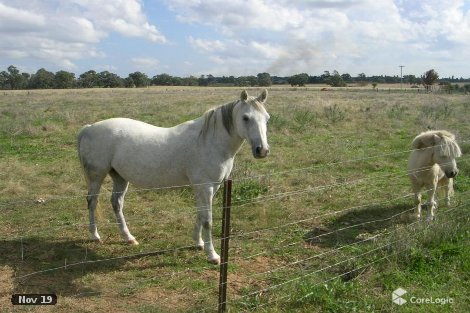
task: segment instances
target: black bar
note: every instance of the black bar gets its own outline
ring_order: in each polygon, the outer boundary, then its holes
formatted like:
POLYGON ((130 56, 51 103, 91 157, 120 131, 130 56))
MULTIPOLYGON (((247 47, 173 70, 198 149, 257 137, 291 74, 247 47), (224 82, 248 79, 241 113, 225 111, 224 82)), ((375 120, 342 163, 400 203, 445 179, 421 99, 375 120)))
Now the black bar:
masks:
POLYGON ((14 305, 53 305, 57 304, 57 295, 53 294, 14 294, 11 298, 11 303, 14 305))
POLYGON ((221 259, 220 270, 219 289, 218 312, 226 312, 227 279, 228 265, 229 238, 230 234, 230 219, 231 199, 232 179, 224 180, 223 214, 222 219, 221 251, 221 259))

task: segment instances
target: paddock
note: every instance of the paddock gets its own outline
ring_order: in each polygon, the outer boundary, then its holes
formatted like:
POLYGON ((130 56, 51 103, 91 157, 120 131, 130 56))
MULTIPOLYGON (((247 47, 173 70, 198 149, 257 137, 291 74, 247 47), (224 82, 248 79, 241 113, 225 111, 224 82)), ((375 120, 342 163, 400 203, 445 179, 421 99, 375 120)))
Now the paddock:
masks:
MULTIPOLYGON (((398 90, 391 93, 357 89, 322 92, 316 88, 291 88, 271 87, 267 107, 271 117, 268 127, 270 156, 262 160, 254 160, 250 146, 243 144, 234 164, 227 304, 232 311, 277 312, 294 310, 307 312, 365 310, 372 305, 377 309, 391 306, 390 295, 394 289, 432 278, 449 281, 445 289, 433 290, 444 297, 447 290, 459 291, 465 275, 458 267, 437 274, 409 266, 421 255, 432 255, 461 235, 468 231, 470 178, 469 169, 470 132, 469 97, 464 95, 425 94, 398 90), (457 162, 460 171, 454 182, 455 206, 437 209, 435 222, 417 221, 414 210, 414 201, 407 172, 410 143, 417 133, 429 129, 448 129, 457 136, 463 155, 457 162), (412 277, 399 280, 398 273, 410 272, 412 277)), ((130 247, 122 242, 109 201, 112 189, 110 180, 106 179, 100 193, 97 221, 104 244, 98 245, 89 239, 85 197, 87 192, 76 151, 76 135, 82 125, 117 116, 128 117, 166 128, 195 118, 209 109, 239 96, 241 88, 169 88, 140 89, 4 91, 0 96, 0 230, 0 281, 0 309, 10 308, 10 295, 14 293, 53 293, 58 295, 57 311, 105 312, 111 310, 141 312, 212 312, 217 310, 218 266, 207 264, 205 255, 195 250, 191 235, 197 210, 191 190, 184 187, 147 188, 129 187, 125 211, 128 224, 141 245, 130 247)), ((220 191, 213 204, 215 248, 220 251, 221 201, 220 191)), ((454 244, 453 254, 468 261, 468 256, 454 244)), ((455 301, 453 310, 465 311, 464 301, 455 301)), ((417 283, 413 292, 422 294, 427 291, 417 283)), ((262 89, 247 89, 250 95, 258 95, 262 89)))

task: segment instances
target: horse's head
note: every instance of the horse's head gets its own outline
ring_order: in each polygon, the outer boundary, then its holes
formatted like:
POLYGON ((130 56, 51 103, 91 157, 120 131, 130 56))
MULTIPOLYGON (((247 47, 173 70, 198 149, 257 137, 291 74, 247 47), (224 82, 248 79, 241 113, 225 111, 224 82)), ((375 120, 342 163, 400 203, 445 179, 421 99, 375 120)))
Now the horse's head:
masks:
POLYGON ((246 91, 241 92, 241 98, 237 106, 237 113, 234 117, 234 124, 239 136, 249 142, 251 146, 253 155, 256 158, 265 158, 269 153, 269 146, 267 140, 267 123, 269 119, 269 115, 264 107, 267 97, 267 90, 265 89, 257 98, 253 97, 249 97, 246 91))
POLYGON ((420 157, 418 159, 422 160, 423 164, 427 164, 430 166, 437 163, 448 178, 453 178, 459 173, 455 159, 462 155, 460 148, 455 140, 455 136, 450 132, 443 130, 439 130, 437 131, 427 131, 420 134, 413 140, 412 146, 416 153, 419 153, 420 157))
POLYGON ((461 156, 461 151, 452 134, 446 132, 444 133, 438 133, 433 135, 434 146, 433 157, 433 161, 439 165, 445 174, 449 178, 453 178, 458 174, 458 170, 456 162, 456 158, 461 156))

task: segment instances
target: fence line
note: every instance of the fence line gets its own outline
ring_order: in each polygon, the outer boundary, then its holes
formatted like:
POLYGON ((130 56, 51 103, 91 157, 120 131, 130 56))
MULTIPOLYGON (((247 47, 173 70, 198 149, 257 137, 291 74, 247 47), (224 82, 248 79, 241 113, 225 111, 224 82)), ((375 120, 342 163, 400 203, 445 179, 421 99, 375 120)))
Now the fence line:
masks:
MULTIPOLYGON (((387 177, 391 179, 397 178, 409 175, 409 173, 418 173, 432 168, 432 166, 425 166, 417 169, 413 171, 407 171, 402 174, 397 175, 389 174, 379 175, 360 178, 355 180, 338 183, 327 185, 322 185, 299 190, 295 190, 262 197, 258 197, 250 201, 242 202, 238 202, 234 201, 232 205, 233 208, 245 206, 252 204, 261 202, 270 201, 300 194, 321 191, 327 189, 351 185, 355 184, 372 179, 383 178, 387 177)), ((53 226, 57 228, 78 227, 88 227, 88 224, 80 224, 74 223, 76 224, 53 226)), ((192 214, 196 214, 201 211, 205 211, 200 209, 206 206, 195 206, 191 207, 182 208, 178 211, 182 211, 187 209, 198 210, 192 214)), ((105 224, 95 223, 97 226, 108 225, 113 225, 111 224, 119 225, 119 223, 109 222, 105 224)), ((133 222, 132 218, 127 220, 127 222, 133 222)), ((32 229, 27 231, 29 232, 34 230, 32 229)), ((11 240, 11 237, 5 238, 11 240)), ((204 210, 210 210, 209 208, 204 210)), ((148 223, 148 220, 145 221, 148 223)))
MULTIPOLYGON (((330 265, 323 267, 322 268, 308 273, 304 275, 293 278, 282 282, 278 284, 267 287, 247 294, 239 297, 238 298, 227 302, 237 302, 241 299, 253 296, 258 294, 267 292, 272 290, 277 289, 286 285, 300 280, 301 279, 305 278, 324 271, 336 266, 340 265, 352 260, 357 259, 361 257, 390 246, 401 241, 401 240, 396 240, 380 246, 369 250, 365 252, 348 258, 330 265)), ((440 213, 440 214, 447 213, 456 209, 457 207, 450 209, 440 213)), ((413 223, 405 226, 415 225, 413 223)), ((385 256, 389 258, 389 255, 385 256)), ((357 270, 355 269, 349 272, 357 270)), ((342 274, 345 275, 345 273, 342 274)))
MULTIPOLYGON (((359 267, 357 267, 349 271, 344 272, 340 274, 319 282, 312 285, 313 286, 317 286, 328 282, 338 278, 352 273, 369 266, 372 264, 400 253, 399 249, 398 251, 391 254, 386 255, 373 261, 359 267)), ((303 299, 313 295, 313 292, 310 293, 296 300, 297 301, 303 300, 303 299)), ((277 301, 291 297, 289 296, 291 295, 287 295, 285 296, 277 297, 276 300, 277 301)), ((269 301, 265 303, 257 306, 255 308, 259 308, 267 305, 273 301, 269 301)), ((440 213, 439 214, 439 215, 450 212, 457 208, 457 207, 445 211, 440 213)), ((413 223, 405 226, 408 227, 420 221, 417 221, 413 223)), ((440 224, 443 225, 450 224, 450 222, 448 222, 444 224, 440 224)), ((247 313, 247 310, 243 311, 247 313)))
MULTIPOLYGON (((434 148, 435 146, 423 148, 407 150, 385 154, 368 157, 339 161, 322 164, 317 164, 309 167, 299 168, 259 175, 250 176, 237 179, 231 179, 235 182, 239 180, 241 181, 246 180, 263 177, 268 177, 301 171, 311 170, 312 169, 337 165, 345 163, 350 163, 362 161, 394 155, 429 149, 434 148)), ((224 181, 214 181, 210 182, 193 184, 187 184, 171 186, 150 188, 143 188, 128 190, 127 193, 133 193, 149 191, 169 190, 196 186, 211 185, 220 185, 224 181)), ((35 199, 26 199, 10 202, 0 202, 0 207, 2 207, 24 203, 36 203, 40 197, 38 195, 35 199)), ((87 192, 82 194, 67 196, 52 196, 48 199, 44 199, 44 201, 48 201, 70 199, 75 199, 88 196, 87 192)), ((112 190, 105 193, 92 194, 92 196, 99 196, 113 194, 112 190)), ((470 139, 461 141, 459 142, 470 142, 470 139)))

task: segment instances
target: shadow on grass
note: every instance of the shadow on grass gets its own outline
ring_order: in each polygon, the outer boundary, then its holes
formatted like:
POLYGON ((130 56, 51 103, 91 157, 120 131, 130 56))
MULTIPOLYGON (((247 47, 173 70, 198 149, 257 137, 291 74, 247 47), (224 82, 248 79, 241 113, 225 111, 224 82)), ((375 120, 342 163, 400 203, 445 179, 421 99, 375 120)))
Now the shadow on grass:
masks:
MULTIPOLYGON (((97 248, 96 243, 90 242, 69 240, 57 241, 48 241, 47 239, 30 237, 19 240, 0 240, 0 272, 9 268, 10 275, 0 274, 0 285, 12 285, 11 293, 52 293, 62 296, 73 296, 77 297, 90 295, 99 296, 101 291, 88 287, 84 289, 82 282, 90 274, 116 272, 127 266, 129 261, 151 256, 170 256, 173 261, 175 252, 197 250, 197 247, 185 247, 145 253, 140 253, 130 248, 119 256, 113 256, 105 252, 101 254, 96 252, 97 248)), ((163 268, 169 266, 175 266, 166 257, 152 263, 152 268, 163 268)), ((138 270, 142 270, 141 265, 138 270)))
POLYGON ((308 244, 323 247, 335 247, 349 244, 366 239, 383 232, 393 225, 402 224, 408 224, 414 221, 413 210, 409 204, 398 204, 394 206, 373 206, 365 209, 352 211, 338 217, 322 226, 316 227, 304 235, 304 239, 308 244))

